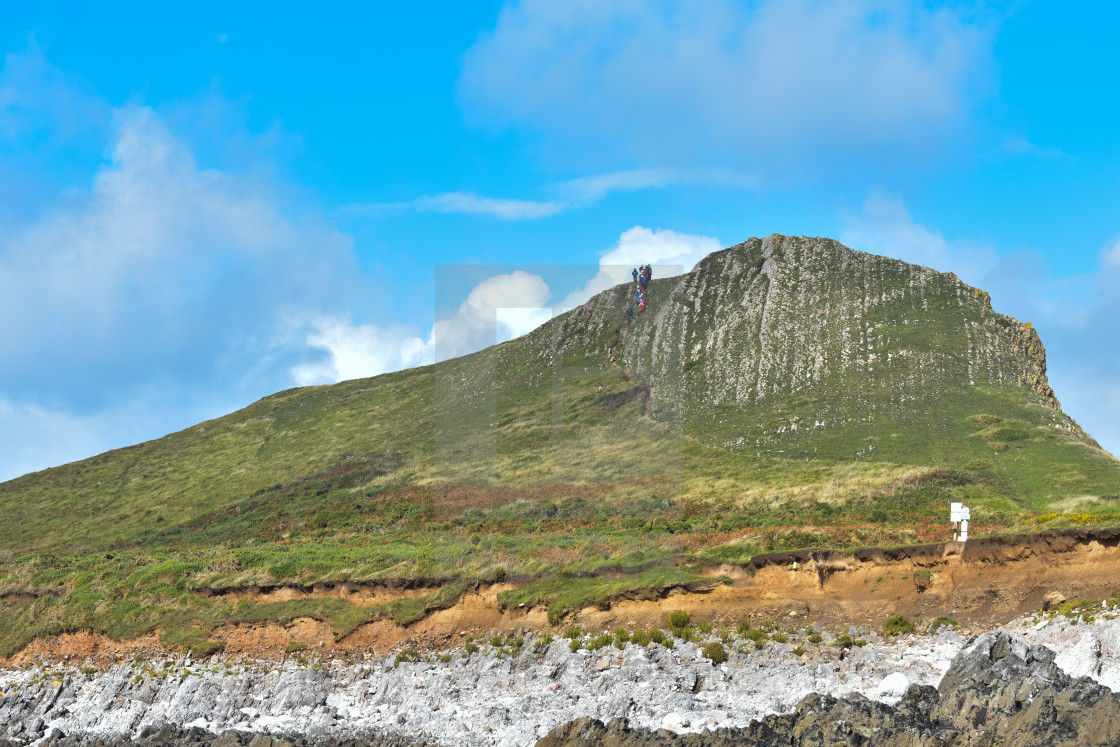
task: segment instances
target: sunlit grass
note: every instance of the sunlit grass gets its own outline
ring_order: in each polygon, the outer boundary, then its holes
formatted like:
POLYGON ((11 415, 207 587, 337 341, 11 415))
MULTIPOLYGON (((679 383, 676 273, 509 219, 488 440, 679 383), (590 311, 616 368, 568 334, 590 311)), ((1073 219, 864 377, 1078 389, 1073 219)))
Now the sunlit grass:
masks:
POLYGON ((12 652, 35 637, 88 628, 120 638, 160 631, 167 646, 215 648, 214 631, 228 623, 320 619, 339 637, 374 619, 406 624, 454 603, 470 586, 502 580, 517 587, 501 595, 502 604, 544 605, 553 620, 622 595, 700 581, 693 563, 746 563, 754 554, 776 550, 930 542, 946 538, 947 504, 958 499, 973 507, 973 534, 1120 523, 1120 467, 1078 431, 1054 428, 1052 415, 1016 389, 974 388, 926 402, 928 423, 903 413, 801 438, 784 458, 712 445, 815 405, 803 394, 750 409, 711 408, 701 401, 672 426, 647 416, 644 396, 618 367, 603 364, 599 340, 572 342, 555 361, 534 336, 464 359, 370 379, 278 393, 239 412, 145 444, 0 484, 0 654, 12 652), (239 590, 405 581, 431 591, 372 609, 325 597, 266 603, 236 597, 239 590), (869 443, 877 444, 876 457, 852 458, 869 443))

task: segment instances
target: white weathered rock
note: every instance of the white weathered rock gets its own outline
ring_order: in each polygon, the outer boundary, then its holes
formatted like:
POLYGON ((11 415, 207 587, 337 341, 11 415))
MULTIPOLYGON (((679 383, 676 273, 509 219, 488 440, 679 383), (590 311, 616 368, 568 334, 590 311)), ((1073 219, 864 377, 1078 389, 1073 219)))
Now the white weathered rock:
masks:
MULTIPOLYGON (((355 735, 372 728, 450 745, 532 744, 555 726, 579 717, 628 718, 634 726, 657 729, 672 715, 678 731, 698 731, 715 726, 740 727, 769 713, 788 712, 810 692, 844 695, 855 691, 888 702, 897 702, 910 684, 936 685, 966 641, 961 632, 944 630, 934 635, 913 637, 907 641, 871 639, 867 647, 850 649, 841 660, 831 647, 812 648, 803 661, 792 654, 793 642, 742 653, 729 646, 730 660, 717 668, 701 656, 695 643, 678 643, 677 649, 628 647, 607 657, 569 650, 564 640, 533 654, 531 637, 520 655, 500 658, 480 652, 467 658, 460 649, 450 663, 417 661, 394 667, 394 656, 359 665, 337 659, 314 661, 313 665, 225 660, 198 663, 192 675, 174 667, 119 665, 98 674, 83 674, 81 666, 43 665, 0 673, 0 738, 40 739, 53 728, 68 735, 85 733, 128 740, 167 724, 202 727, 217 733, 236 728, 259 733, 355 735)), ((1094 624, 1066 621, 1035 628, 1033 619, 1007 626, 1027 645, 1045 645, 1057 652, 1056 663, 1072 675, 1085 674, 1120 692, 1120 621, 1101 618, 1094 624)))
POLYGON ((881 681, 874 694, 874 699, 889 705, 895 705, 903 698, 910 686, 910 682, 904 674, 900 672, 895 672, 890 674, 881 681))
POLYGON ((690 718, 686 715, 681 713, 673 712, 664 716, 661 723, 662 728, 678 731, 688 728, 691 724, 690 718))

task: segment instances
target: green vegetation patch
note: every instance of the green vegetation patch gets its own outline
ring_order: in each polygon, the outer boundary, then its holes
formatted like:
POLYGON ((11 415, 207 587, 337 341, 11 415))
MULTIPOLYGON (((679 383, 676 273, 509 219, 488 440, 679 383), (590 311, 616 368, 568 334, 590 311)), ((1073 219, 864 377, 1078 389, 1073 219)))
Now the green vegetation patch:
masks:
POLYGON ((714 666, 720 665, 728 660, 728 655, 725 648, 721 642, 716 641, 705 644, 701 650, 702 656, 710 660, 714 666))
POLYGON ((908 634, 913 632, 913 624, 904 616, 896 615, 889 618, 884 625, 884 634, 888 636, 894 636, 904 634, 908 634))

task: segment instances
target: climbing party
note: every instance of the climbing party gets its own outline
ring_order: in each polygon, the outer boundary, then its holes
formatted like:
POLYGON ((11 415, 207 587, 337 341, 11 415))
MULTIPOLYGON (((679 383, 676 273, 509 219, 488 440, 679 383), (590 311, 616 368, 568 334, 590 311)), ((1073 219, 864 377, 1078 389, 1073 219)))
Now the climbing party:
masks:
MULTIPOLYGON (((652 277, 652 270, 649 264, 644 264, 637 268, 631 271, 636 286, 635 295, 638 313, 645 311, 648 304, 647 287, 652 277)), ((627 322, 630 323, 633 318, 633 303, 627 307, 627 322)))

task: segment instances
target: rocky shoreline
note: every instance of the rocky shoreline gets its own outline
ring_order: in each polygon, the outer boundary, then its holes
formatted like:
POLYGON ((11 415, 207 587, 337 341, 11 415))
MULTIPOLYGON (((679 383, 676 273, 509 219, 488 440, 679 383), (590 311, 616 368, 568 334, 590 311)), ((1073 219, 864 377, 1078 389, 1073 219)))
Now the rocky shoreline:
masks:
POLYGON ((44 662, 24 669, 0 671, 0 743, 86 745, 133 744, 205 744, 280 747, 284 744, 467 745, 550 745, 566 747, 585 744, 656 745, 787 744, 795 731, 806 745, 843 738, 853 743, 914 745, 952 743, 971 732, 976 739, 960 744, 986 744, 985 730, 1004 729, 1022 710, 1044 702, 1063 717, 1041 742, 1088 743, 1120 722, 1112 691, 1120 690, 1120 621, 1106 605, 1091 617, 1029 616, 979 637, 944 628, 933 634, 884 638, 869 632, 849 631, 867 645, 796 647, 793 641, 769 643, 760 649, 732 642, 727 662, 716 665, 702 655, 703 640, 676 644, 572 649, 568 640, 532 638, 425 656, 405 654, 358 661, 299 652, 278 663, 216 657, 202 662, 179 656, 132 662, 96 672, 87 665, 44 662), (971 719, 967 729, 949 717, 956 709, 971 719), (1102 704, 1083 720, 1078 714, 1093 703, 1102 704), (847 738, 834 730, 848 723, 847 738), (1081 731, 1080 719, 1097 731, 1081 731))
POLYGON ((998 745, 1005 747, 1031 747, 1035 745, 1114 745, 1120 742, 1120 696, 1087 677, 1073 679, 1054 664, 1055 652, 1043 646, 1030 647, 1021 639, 999 630, 970 639, 936 689, 927 685, 909 685, 901 697, 875 700, 853 692, 841 698, 817 694, 806 696, 793 713, 767 716, 742 729, 722 729, 701 734, 680 735, 668 730, 632 729, 625 718, 606 723, 586 718, 560 726, 538 743, 536 747, 707 747, 803 745, 888 745, 895 747, 998 745))

